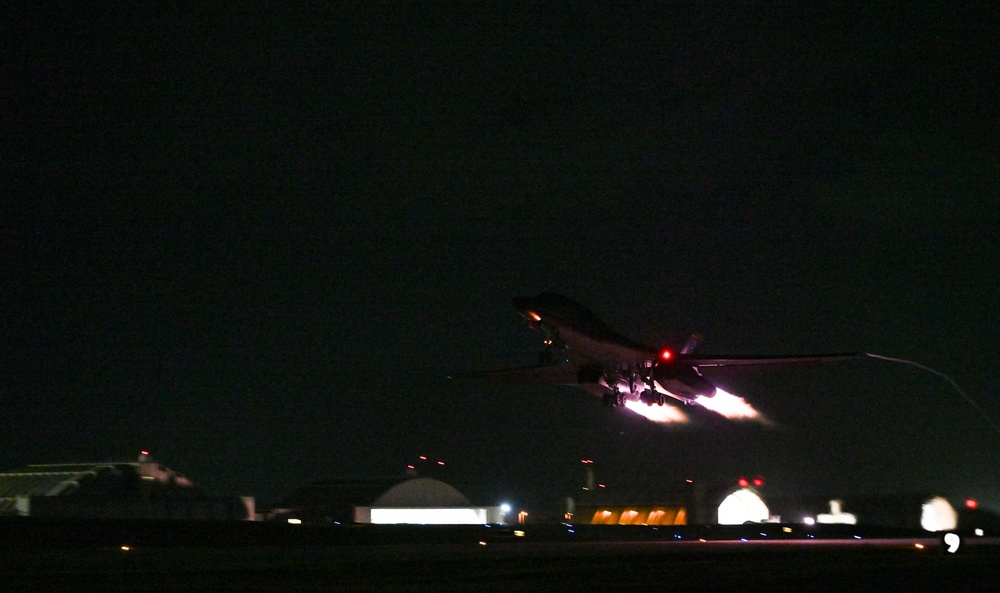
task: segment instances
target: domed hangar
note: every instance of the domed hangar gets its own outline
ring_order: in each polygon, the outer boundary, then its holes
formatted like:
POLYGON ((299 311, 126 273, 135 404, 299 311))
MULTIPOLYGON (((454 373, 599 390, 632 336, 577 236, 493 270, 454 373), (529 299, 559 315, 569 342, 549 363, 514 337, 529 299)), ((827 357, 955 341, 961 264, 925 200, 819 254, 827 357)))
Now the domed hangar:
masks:
POLYGON ((279 520, 296 520, 313 523, 335 523, 344 522, 386 524, 475 524, 502 523, 506 521, 500 507, 472 505, 469 500, 450 484, 430 478, 403 478, 395 479, 330 480, 309 484, 296 490, 272 512, 272 517, 279 520))

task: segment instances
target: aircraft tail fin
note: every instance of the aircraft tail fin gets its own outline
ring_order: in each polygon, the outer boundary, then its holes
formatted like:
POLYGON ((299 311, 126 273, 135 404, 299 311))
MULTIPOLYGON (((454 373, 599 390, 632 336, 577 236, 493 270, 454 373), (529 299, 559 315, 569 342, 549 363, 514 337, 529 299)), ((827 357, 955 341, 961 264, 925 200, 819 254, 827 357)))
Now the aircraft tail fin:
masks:
POLYGON ((694 351, 700 343, 702 337, 695 333, 692 333, 683 347, 680 352, 682 354, 688 354, 694 351))

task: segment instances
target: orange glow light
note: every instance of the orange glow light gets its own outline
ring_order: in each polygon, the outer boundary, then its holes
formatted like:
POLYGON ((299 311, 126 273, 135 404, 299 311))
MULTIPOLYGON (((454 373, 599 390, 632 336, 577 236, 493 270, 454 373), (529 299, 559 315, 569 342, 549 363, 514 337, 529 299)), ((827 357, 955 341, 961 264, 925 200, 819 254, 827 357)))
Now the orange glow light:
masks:
POLYGON ((618 521, 618 524, 626 525, 631 524, 637 523, 637 518, 640 514, 636 511, 630 509, 623 512, 622 513, 618 521))
POLYGON ((528 314, 534 321, 541 321, 541 316, 536 313, 532 311, 529 311, 528 314))
POLYGON ((591 524, 601 524, 608 525, 616 523, 617 519, 610 510, 600 510, 595 512, 591 520, 591 524))

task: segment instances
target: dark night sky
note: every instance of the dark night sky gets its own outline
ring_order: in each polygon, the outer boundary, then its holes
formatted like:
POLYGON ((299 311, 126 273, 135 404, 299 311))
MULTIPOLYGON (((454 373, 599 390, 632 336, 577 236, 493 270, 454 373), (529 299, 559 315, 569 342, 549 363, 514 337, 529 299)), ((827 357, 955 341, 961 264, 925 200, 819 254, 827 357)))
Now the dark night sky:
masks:
POLYGON ((578 486, 582 456, 596 460, 600 478, 617 491, 673 484, 685 477, 719 482, 747 472, 766 476, 769 494, 934 491, 1000 505, 1000 437, 945 381, 911 367, 872 361, 722 380, 773 420, 769 427, 696 413, 684 426, 658 426, 570 388, 453 384, 447 373, 532 363, 541 344, 510 306, 510 296, 553 290, 581 301, 625 335, 656 345, 676 345, 698 330, 706 352, 730 354, 865 351, 913 359, 950 374, 992 417, 1000 419, 998 316, 1000 144, 996 114, 1000 60, 997 8, 801 8, 782 5, 658 3, 651 9, 613 6, 362 3, 343 9, 184 9, 165 3, 105 13, 79 4, 58 11, 6 8, 1 27, 0 348, 0 470, 39 463, 132 458, 141 447, 215 494, 255 494, 265 504, 314 478, 395 475, 422 453, 447 461, 441 477, 486 504, 505 498, 545 511, 578 486))

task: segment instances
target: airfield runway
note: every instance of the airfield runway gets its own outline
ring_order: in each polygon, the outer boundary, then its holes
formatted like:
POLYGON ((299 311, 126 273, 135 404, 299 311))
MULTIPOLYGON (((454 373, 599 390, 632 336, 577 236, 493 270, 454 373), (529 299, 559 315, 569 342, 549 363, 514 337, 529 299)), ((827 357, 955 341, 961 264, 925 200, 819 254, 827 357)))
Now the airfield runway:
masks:
POLYGON ((847 537, 774 539, 765 537, 709 540, 648 537, 643 531, 606 528, 591 530, 578 540, 564 526, 516 535, 512 529, 472 529, 434 530, 431 538, 417 528, 373 533, 352 526, 354 542, 284 541, 283 545, 161 545, 89 546, 11 546, 8 539, 0 552, 0 579, 4 591, 599 591, 987 591, 1000 589, 1000 542, 990 538, 969 538, 955 555, 947 553, 937 537, 847 537))

